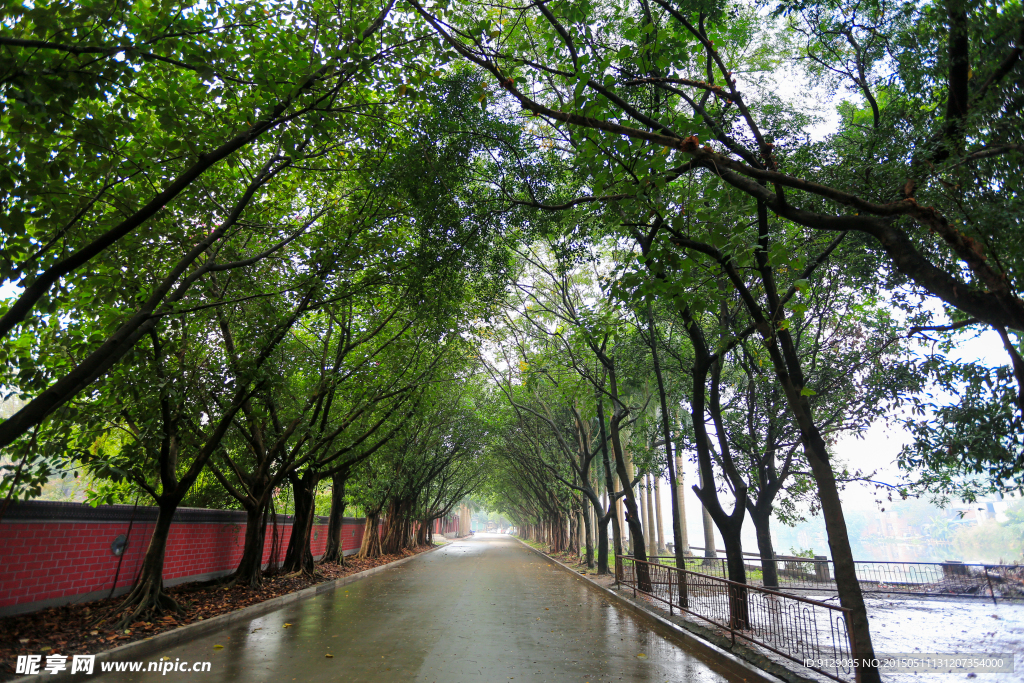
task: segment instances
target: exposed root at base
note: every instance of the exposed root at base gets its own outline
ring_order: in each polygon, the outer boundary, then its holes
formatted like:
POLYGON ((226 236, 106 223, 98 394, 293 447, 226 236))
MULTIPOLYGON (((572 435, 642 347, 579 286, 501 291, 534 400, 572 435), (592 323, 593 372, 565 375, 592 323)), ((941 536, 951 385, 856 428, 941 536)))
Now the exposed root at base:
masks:
POLYGON ((116 616, 117 620, 112 627, 117 630, 127 628, 130 624, 141 621, 150 621, 170 613, 181 615, 185 613, 185 607, 165 593, 161 585, 155 586, 138 585, 131 591, 126 599, 108 615, 108 619, 112 619, 116 616))

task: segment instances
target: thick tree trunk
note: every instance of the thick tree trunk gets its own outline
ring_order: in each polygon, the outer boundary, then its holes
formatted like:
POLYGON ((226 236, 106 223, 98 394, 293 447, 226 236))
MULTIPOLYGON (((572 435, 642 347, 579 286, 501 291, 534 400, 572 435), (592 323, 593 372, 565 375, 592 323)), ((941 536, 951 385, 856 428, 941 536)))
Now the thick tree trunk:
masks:
POLYGON ((431 525, 431 521, 423 520, 424 521, 419 521, 416 533, 415 544, 418 547, 423 546, 427 544, 427 536, 431 525))
POLYGON ((381 541, 379 533, 379 513, 367 515, 360 550, 357 556, 359 559, 374 558, 380 557, 381 553, 381 541))
MULTIPOLYGON (((608 530, 609 524, 613 522, 613 515, 605 514, 598 521, 597 567, 597 575, 607 575, 609 572, 609 547, 608 530)), ((617 532, 614 533, 617 537, 617 532)))
POLYGON ((399 553, 404 549, 407 536, 407 529, 408 519, 406 514, 407 506, 404 501, 391 501, 386 517, 386 528, 384 536, 381 542, 381 553, 385 555, 394 555, 399 553))
POLYGON ((263 577, 262 562, 265 545, 265 532, 267 524, 267 504, 261 506, 253 505, 246 508, 246 526, 243 552, 239 564, 231 578, 231 584, 248 586, 252 588, 257 588, 263 585, 263 577))
POLYGON ((329 562, 344 565, 343 542, 341 536, 344 520, 344 515, 346 503, 345 496, 345 488, 346 476, 341 473, 335 473, 332 478, 332 485, 331 506, 329 516, 326 552, 321 562, 329 562))
MULTIPOLYGON (((745 569, 740 538, 739 529, 722 530, 723 541, 725 545, 726 557, 727 579, 742 585, 746 583, 745 569)), ((732 628, 741 629, 748 629, 749 619, 747 592, 745 587, 733 586, 729 585, 730 620, 732 628)))
POLYGON ((776 559, 771 537, 769 524, 771 512, 770 510, 765 513, 756 506, 748 506, 748 512, 755 528, 758 547, 762 565, 763 585, 767 588, 779 588, 776 559))
POLYGON ((162 579, 168 536, 179 500, 167 501, 158 501, 158 516, 143 563, 139 576, 133 588, 115 611, 120 614, 114 629, 121 629, 137 621, 146 620, 153 616, 160 615, 168 611, 182 612, 180 605, 164 592, 162 579))
POLYGON ((300 571, 308 575, 314 575, 315 569, 310 544, 315 511, 315 499, 316 477, 310 470, 300 476, 288 475, 292 484, 295 506, 292 529, 282 569, 289 573, 300 571))

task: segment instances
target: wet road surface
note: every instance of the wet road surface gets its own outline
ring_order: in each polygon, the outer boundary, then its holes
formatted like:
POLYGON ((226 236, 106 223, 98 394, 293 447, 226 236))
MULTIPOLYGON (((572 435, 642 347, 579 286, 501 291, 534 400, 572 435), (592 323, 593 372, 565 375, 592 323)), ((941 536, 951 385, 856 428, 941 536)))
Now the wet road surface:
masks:
POLYGON ((638 682, 706 683, 742 680, 721 668, 714 668, 680 645, 665 638, 659 628, 613 606, 604 596, 507 536, 483 535, 459 541, 400 566, 146 658, 146 662, 159 660, 212 663, 208 673, 108 673, 91 680, 106 682, 162 681, 274 683, 285 682, 407 682, 439 683, 523 681, 638 682))

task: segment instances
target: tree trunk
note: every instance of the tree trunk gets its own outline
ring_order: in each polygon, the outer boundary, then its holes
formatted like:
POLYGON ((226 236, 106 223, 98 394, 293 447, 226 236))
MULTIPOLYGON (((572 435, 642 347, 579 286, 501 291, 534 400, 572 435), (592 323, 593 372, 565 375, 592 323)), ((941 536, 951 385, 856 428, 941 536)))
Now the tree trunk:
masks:
POLYGON ((341 536, 344 520, 344 514, 346 505, 345 490, 346 475, 339 473, 335 473, 332 478, 332 490, 327 537, 327 546, 322 562, 329 562, 344 565, 343 542, 341 536))
POLYGON ((605 478, 605 491, 608 504, 600 522, 600 531, 598 554, 598 574, 608 574, 608 539, 607 526, 610 521, 612 525, 614 558, 612 558, 618 580, 620 564, 618 557, 622 554, 622 546, 619 499, 615 497, 617 476, 613 472, 608 451, 608 440, 606 436, 606 424, 604 414, 603 401, 599 395, 597 403, 597 415, 600 427, 599 432, 602 458, 601 462, 605 478))
POLYGON ((243 552, 238 566, 231 579, 232 584, 258 588, 262 586, 263 582, 262 560, 265 546, 265 533, 267 522, 267 504, 261 506, 255 505, 247 506, 246 513, 246 526, 243 552))
POLYGON ((641 511, 637 504, 631 485, 632 480, 629 475, 616 420, 611 421, 612 448, 616 463, 616 469, 622 484, 624 496, 624 505, 626 509, 626 522, 629 527, 632 550, 632 556, 641 562, 635 565, 638 589, 649 593, 652 589, 649 571, 646 563, 647 559, 644 543, 644 537, 640 517, 641 511))
POLYGON ((404 545, 407 518, 405 514, 406 506, 403 501, 391 501, 386 516, 386 524, 385 533, 381 543, 381 555, 394 555, 400 553, 404 545))
MULTIPOLYGON (((635 475, 632 461, 628 454, 624 454, 627 478, 623 484, 622 482, 623 490, 630 487, 631 495, 635 502, 637 496, 641 494, 639 488, 634 492, 630 485, 635 475)), ((627 522, 623 530, 628 529, 627 546, 628 554, 634 557, 636 548, 634 538, 633 525, 627 522)), ((635 522, 641 529, 641 536, 643 523, 642 516, 634 513, 635 522)), ((626 520, 626 509, 623 512, 623 519, 626 520)), ((623 506, 626 508, 625 497, 623 498, 623 506)))
MULTIPOLYGON (((613 520, 613 515, 609 514, 605 514, 598 520, 597 571, 597 575, 607 575, 609 572, 609 550, 608 527, 613 520)), ((617 537, 617 532, 614 533, 617 537)))
POLYGON ((668 554, 664 534, 663 518, 661 505, 660 482, 660 477, 655 476, 653 479, 654 497, 653 497, 656 521, 657 540, 656 549, 657 555, 662 556, 668 554))
POLYGON ((594 569, 594 549, 593 538, 592 517, 591 512, 593 508, 593 503, 587 498, 584 502, 582 517, 584 535, 585 558, 587 569, 594 569))
MULTIPOLYGON (((678 446, 672 439, 671 414, 668 404, 668 399, 659 359, 657 330, 654 321, 653 308, 648 306, 648 319, 651 343, 652 360, 659 394, 662 433, 665 443, 666 467, 670 486, 671 514, 675 563, 677 568, 685 571, 685 556, 689 554, 683 498, 682 481, 682 467, 678 446), (673 458, 673 446, 675 451, 675 458, 673 458)), ((661 515, 660 492, 657 500, 658 516, 659 553, 664 545, 661 515)), ((688 606, 687 583, 684 579, 679 585, 681 606, 688 606)))
MULTIPOLYGON (((703 566, 707 567, 717 565, 717 553, 713 522, 709 510, 702 504, 702 517, 704 537, 704 558, 703 566)), ((704 488, 703 476, 698 468, 698 475, 701 488, 704 488)))
POLYGON ((657 561, 658 553, 658 540, 655 525, 655 520, 653 500, 653 492, 651 482, 652 479, 650 475, 645 475, 645 482, 646 488, 645 495, 646 501, 647 527, 647 539, 648 557, 653 561, 657 561))
POLYGON ((679 536, 674 542, 681 546, 683 556, 690 556, 690 543, 688 537, 688 530, 686 516, 684 491, 685 493, 685 487, 682 458, 677 449, 675 459, 675 483, 673 487, 674 499, 674 510, 678 515, 680 532, 679 536))
POLYGON ((158 516, 139 576, 133 588, 115 611, 120 614, 114 629, 121 629, 137 621, 146 620, 151 616, 160 615, 168 611, 183 612, 181 606, 164 592, 162 578, 167 542, 172 522, 179 500, 158 500, 158 516))
POLYGON ((380 557, 381 553, 381 542, 379 532, 379 513, 368 514, 366 518, 360 551, 357 556, 359 559, 374 558, 380 557))
POLYGON ((291 533, 282 568, 286 573, 300 572, 312 576, 315 570, 310 544, 315 511, 315 492, 317 479, 313 471, 307 471, 300 477, 293 474, 288 475, 292 485, 295 506, 291 533))
POLYGON ((588 509, 588 516, 590 525, 592 532, 592 541, 596 553, 596 535, 598 528, 598 510, 602 509, 600 502, 600 496, 598 506, 591 505, 588 509))
MULTIPOLYGON (((741 541, 738 529, 721 529, 726 553, 727 579, 739 584, 746 584, 745 568, 741 541)), ((747 592, 745 587, 729 585, 730 621, 732 628, 741 629, 748 629, 749 619, 747 592)))
POLYGON ((761 561, 764 588, 778 588, 779 584, 774 550, 771 538, 769 525, 771 510, 765 513, 756 506, 748 506, 748 512, 755 528, 758 547, 761 561))

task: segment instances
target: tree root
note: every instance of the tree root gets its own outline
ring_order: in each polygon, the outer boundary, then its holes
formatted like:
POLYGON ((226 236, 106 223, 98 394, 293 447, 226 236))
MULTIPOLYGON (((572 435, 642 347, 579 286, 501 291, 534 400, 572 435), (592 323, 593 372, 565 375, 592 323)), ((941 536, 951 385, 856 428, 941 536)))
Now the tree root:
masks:
POLYGON ((224 590, 242 586, 255 590, 262 588, 264 584, 264 572, 260 571, 252 574, 246 578, 236 573, 226 577, 220 587, 224 590))
POLYGON ((127 628, 130 624, 140 621, 151 621, 155 618, 171 613, 180 614, 185 613, 185 607, 163 591, 162 585, 147 582, 137 585, 120 605, 111 611, 107 616, 111 618, 116 616, 117 620, 112 627, 116 630, 127 628))

